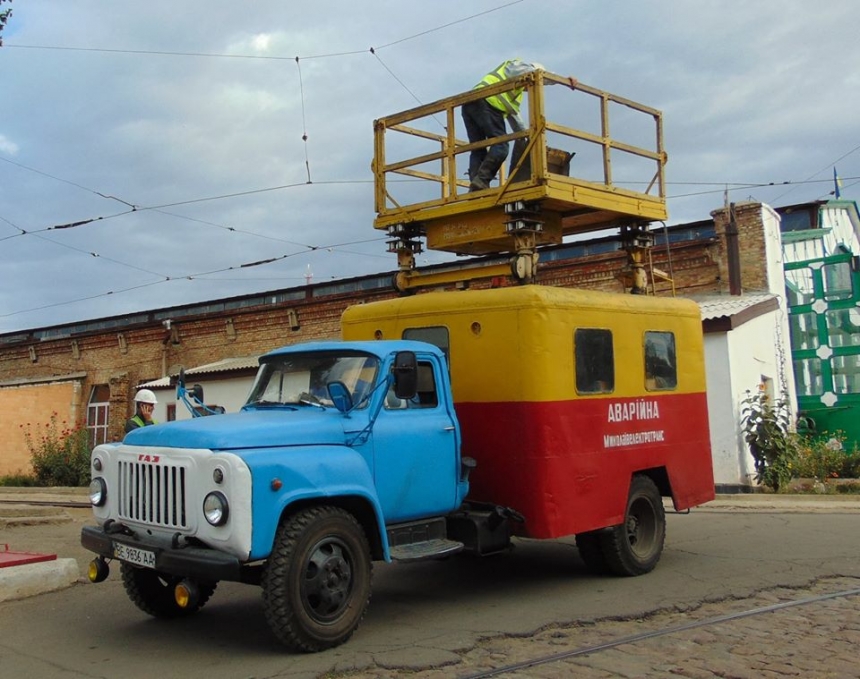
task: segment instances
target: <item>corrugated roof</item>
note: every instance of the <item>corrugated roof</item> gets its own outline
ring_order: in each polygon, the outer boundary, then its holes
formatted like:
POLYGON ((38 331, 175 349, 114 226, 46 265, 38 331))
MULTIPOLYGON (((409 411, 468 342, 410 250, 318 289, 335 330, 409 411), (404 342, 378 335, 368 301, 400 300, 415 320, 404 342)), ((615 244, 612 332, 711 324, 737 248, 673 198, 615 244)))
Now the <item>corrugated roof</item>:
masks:
MULTIPOLYGON (((218 361, 186 369, 185 376, 217 373, 251 369, 255 369, 259 365, 258 356, 251 356, 247 357, 235 357, 222 359, 218 361)), ((172 375, 137 385, 137 388, 168 388, 172 386, 172 378, 177 375, 172 375)))
POLYGON ((699 298, 695 300, 699 305, 703 324, 704 333, 725 332, 734 329, 757 317, 778 309, 780 305, 779 299, 776 295, 769 293, 749 293, 739 296, 720 296, 699 298))
POLYGON ((699 304, 703 321, 724 317, 730 317, 746 310, 762 302, 772 299, 776 299, 775 295, 768 293, 749 293, 738 296, 723 296, 700 298, 694 300, 699 304))
POLYGON ((249 357, 243 357, 227 358, 211 363, 191 368, 185 370, 186 375, 206 373, 213 373, 256 368, 259 364, 259 356, 251 356, 249 357))

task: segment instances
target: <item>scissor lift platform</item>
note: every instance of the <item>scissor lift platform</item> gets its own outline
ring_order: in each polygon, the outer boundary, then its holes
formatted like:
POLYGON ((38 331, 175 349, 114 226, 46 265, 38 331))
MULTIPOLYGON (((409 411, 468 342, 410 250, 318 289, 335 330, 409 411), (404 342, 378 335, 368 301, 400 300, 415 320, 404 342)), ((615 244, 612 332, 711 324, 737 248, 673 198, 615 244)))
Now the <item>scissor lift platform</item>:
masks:
MULTIPOLYGON (((532 257, 539 246, 560 243, 565 236, 618 227, 636 226, 667 219, 663 172, 667 158, 663 147, 662 112, 580 83, 571 86, 569 79, 540 70, 514 79, 454 96, 375 121, 375 228, 386 230, 391 237, 388 250, 395 252, 407 287, 418 286, 413 256, 424 248, 420 239, 426 239, 426 248, 464 255, 512 254, 532 257), (527 128, 474 144, 456 137, 458 126, 463 130, 460 109, 465 103, 517 88, 522 88, 527 128), (511 163, 488 190, 470 192, 467 171, 470 151, 501 141, 514 143, 511 163), (628 143, 610 135, 610 114, 620 118, 653 140, 646 145, 628 143), (626 183, 613 182, 613 161, 625 163, 626 183), (576 152, 590 152, 590 166, 580 165, 576 152), (582 100, 598 104, 584 110, 582 100), (630 181, 630 166, 640 173, 630 181), (586 131, 589 124, 597 131, 586 131)), ((533 276, 530 265, 524 267, 527 281, 533 276)), ((474 277, 499 274, 495 272, 478 272, 474 277)))

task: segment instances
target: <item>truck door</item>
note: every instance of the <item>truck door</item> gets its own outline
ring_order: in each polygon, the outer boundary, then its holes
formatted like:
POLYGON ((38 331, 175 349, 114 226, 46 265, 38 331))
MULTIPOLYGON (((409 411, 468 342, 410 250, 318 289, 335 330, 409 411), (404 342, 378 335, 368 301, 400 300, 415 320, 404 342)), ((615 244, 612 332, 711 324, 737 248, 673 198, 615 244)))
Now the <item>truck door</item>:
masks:
POLYGON ((435 360, 422 360, 419 356, 418 367, 418 389, 415 398, 408 400, 397 399, 392 390, 385 396, 385 402, 373 430, 376 484, 379 500, 388 523, 443 514, 455 509, 458 469, 459 433, 452 407, 450 394, 440 391, 440 385, 446 385, 439 372, 442 366, 435 360))

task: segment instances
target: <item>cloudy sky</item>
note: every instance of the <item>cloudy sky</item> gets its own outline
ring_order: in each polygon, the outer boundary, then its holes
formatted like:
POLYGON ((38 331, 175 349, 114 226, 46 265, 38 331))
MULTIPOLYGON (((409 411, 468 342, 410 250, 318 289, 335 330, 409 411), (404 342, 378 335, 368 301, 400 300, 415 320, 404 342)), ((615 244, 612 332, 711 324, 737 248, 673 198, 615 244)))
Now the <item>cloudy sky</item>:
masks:
MULTIPOLYGON (((759 200, 778 207, 831 196, 835 166, 846 198, 856 199, 860 174, 860 57, 856 5, 853 1, 750 0, 519 0, 362 0, 289 1, 159 0, 137 3, 102 0, 14 0, 0 55, 0 333, 299 285, 312 273, 314 283, 396 269, 394 257, 385 253, 384 234, 373 229, 373 119, 470 89, 489 69, 513 55, 540 62, 552 71, 662 110, 669 161, 666 171, 670 224, 705 219, 725 201, 759 200)), ((439 253, 428 253, 418 263, 441 261, 439 253)))

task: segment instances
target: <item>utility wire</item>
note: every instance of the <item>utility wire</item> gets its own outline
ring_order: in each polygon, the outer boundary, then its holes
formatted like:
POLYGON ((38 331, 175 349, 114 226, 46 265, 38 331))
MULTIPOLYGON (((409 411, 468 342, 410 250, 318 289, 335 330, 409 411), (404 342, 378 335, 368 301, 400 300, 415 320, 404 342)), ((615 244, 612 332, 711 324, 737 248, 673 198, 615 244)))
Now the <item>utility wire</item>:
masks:
MULTIPOLYGON (((254 60, 296 60, 300 58, 304 60, 357 55, 366 53, 366 50, 352 50, 312 55, 290 57, 273 55, 251 55, 193 52, 117 49, 16 44, 5 41, 4 48, 34 49, 124 54, 167 56, 217 58, 247 59, 254 60)), ((520 3, 525 0, 514 0, 514 1, 402 38, 383 44, 375 49, 383 49, 397 45, 478 17, 498 11, 520 3)))
MULTIPOLYGON (((844 154, 835 160, 827 164, 823 168, 809 176, 803 183, 809 182, 811 180, 822 172, 832 167, 837 163, 852 154, 860 150, 860 144, 850 151, 844 154)), ((795 189, 793 188, 777 197, 774 201, 775 202, 795 189)), ((832 180, 824 180, 828 182, 832 180)))
POLYGON ((312 251, 327 251, 354 244, 371 242, 367 240, 320 246, 309 246, 305 249, 299 251, 265 259, 219 269, 172 277, 168 277, 157 274, 162 279, 122 289, 109 291, 71 300, 44 305, 37 307, 0 314, 0 318, 5 318, 26 313, 67 305, 123 293, 172 281, 183 280, 194 280, 215 274, 251 268, 268 264, 294 257, 312 251))
POLYGON ((128 268, 149 274, 167 278, 164 274, 156 272, 125 262, 101 255, 95 252, 89 251, 56 241, 41 235, 35 234, 35 237, 58 246, 88 255, 94 258, 102 259, 128 268))
POLYGON ((421 32, 407 37, 384 44, 375 49, 383 49, 441 30, 457 24, 472 20, 478 17, 498 11, 523 2, 525 0, 515 0, 506 4, 453 21, 421 32))
MULTIPOLYGON (((832 179, 806 179, 808 180, 793 182, 795 181, 772 182, 752 184, 722 184, 715 182, 667 182, 667 185, 720 185, 724 188, 667 196, 667 199, 673 199, 718 193, 722 193, 727 190, 732 191, 747 189, 762 188, 770 188, 780 186, 790 186, 795 187, 803 185, 826 183, 832 182, 832 179)), ((771 201, 775 204, 780 198, 788 193, 787 191, 771 201)), ((846 177, 842 181, 860 179, 857 177, 846 177)))
POLYGON ((376 48, 371 47, 369 51, 392 77, 420 104, 424 104, 407 85, 384 63, 377 53, 376 48))
MULTIPOLYGON (((245 196, 306 186, 307 182, 297 183, 231 193, 192 199, 159 205, 151 206, 136 206, 130 210, 104 216, 100 216, 74 222, 61 224, 27 231, 20 229, 22 233, 0 238, 0 242, 13 238, 29 234, 33 234, 56 230, 72 228, 89 224, 98 221, 104 221, 135 212, 154 211, 159 211, 166 208, 245 196)), ((371 180, 348 180, 340 181, 316 182, 322 185, 360 183, 367 183, 371 180)))
POLYGON ((34 168, 22 164, 0 156, 0 160, 7 163, 26 170, 81 189, 103 198, 117 201, 134 209, 134 205, 124 200, 114 196, 105 194, 85 186, 69 180, 58 177, 34 168))
POLYGON ((302 139, 304 144, 305 158, 305 162, 307 173, 307 182, 308 184, 312 183, 310 169, 308 153, 308 140, 305 107, 305 102, 302 75, 300 61, 298 55, 295 59, 299 80, 302 121, 303 132, 302 139))
MULTIPOLYGON (((40 232, 83 225, 99 220, 106 219, 101 217, 63 225, 52 226, 42 230, 28 231, 18 226, 4 217, 0 219, 19 231, 20 233, 1 238, 0 241, 23 235, 31 235, 52 244, 108 261, 128 268, 164 278, 170 281, 170 276, 139 267, 135 265, 79 248, 42 236, 40 232)), ((311 251, 319 250, 321 246, 316 246, 226 226, 169 212, 155 208, 142 208, 150 209, 166 215, 208 225, 232 232, 242 233, 285 243, 311 251)), ((85 186, 18 163, 12 164, 60 182, 66 183, 99 196, 116 200, 128 205, 132 204, 113 196, 109 196, 85 186)), ((374 238, 350 242, 343 245, 351 245, 382 241, 386 238, 374 238)), ((323 246, 326 250, 331 251, 336 248, 340 251, 350 254, 365 254, 369 256, 374 256, 367 253, 359 253, 355 251, 341 250, 339 246, 323 246)), ((242 268, 247 265, 240 265, 234 268, 242 268)), ((127 211, 113 216, 130 213, 127 211)))
POLYGON ((82 298, 67 301, 48 304, 33 308, 0 314, 0 318, 4 318, 24 313, 44 310, 95 299, 116 294, 119 294, 148 287, 161 283, 166 282, 165 280, 160 280, 129 287, 114 291, 110 291, 96 294, 82 298))

